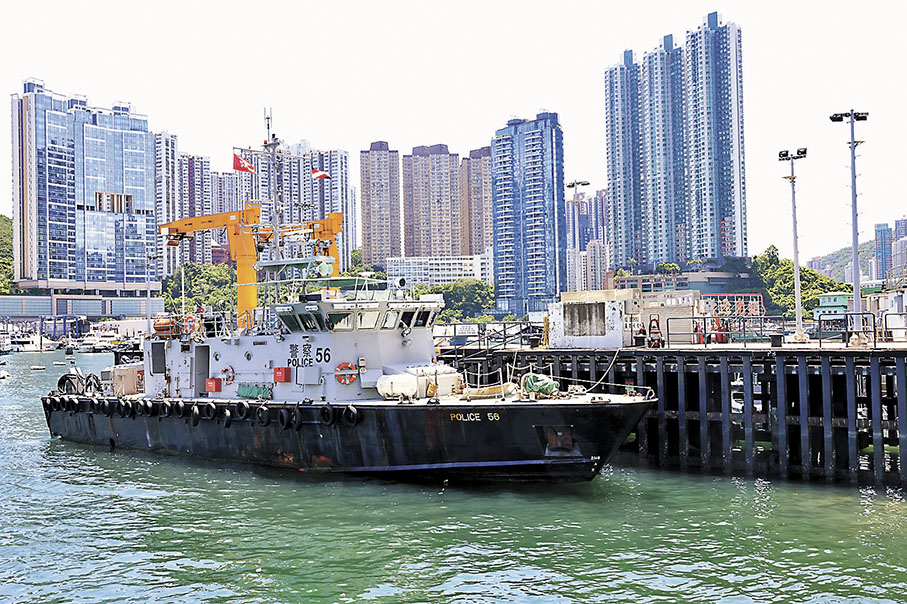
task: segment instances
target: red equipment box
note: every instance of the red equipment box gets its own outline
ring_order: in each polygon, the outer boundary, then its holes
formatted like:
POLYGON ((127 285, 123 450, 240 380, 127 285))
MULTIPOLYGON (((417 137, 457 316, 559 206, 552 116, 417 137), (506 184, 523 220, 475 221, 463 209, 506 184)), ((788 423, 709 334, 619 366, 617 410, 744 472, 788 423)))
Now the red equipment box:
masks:
POLYGON ((222 386, 222 378, 206 378, 206 393, 217 393, 221 392, 222 386))
POLYGON ((287 383, 292 381, 291 373, 291 367, 274 367, 274 383, 287 383))

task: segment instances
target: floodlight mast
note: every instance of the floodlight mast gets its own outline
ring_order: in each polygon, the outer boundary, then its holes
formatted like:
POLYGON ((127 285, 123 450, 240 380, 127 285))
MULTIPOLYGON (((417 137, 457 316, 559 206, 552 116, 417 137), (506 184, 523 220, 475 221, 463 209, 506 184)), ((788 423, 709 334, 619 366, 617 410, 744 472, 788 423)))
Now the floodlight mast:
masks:
MULTIPOLYGON (((851 170, 852 205, 852 248, 853 298, 854 302, 853 307, 854 312, 858 313, 862 312, 862 293, 860 283, 859 245, 858 237, 856 176, 855 161, 855 148, 864 141, 855 140, 854 121, 867 121, 869 112, 855 112, 852 108, 848 113, 836 113, 830 116, 831 122, 843 122, 845 117, 849 118, 850 132, 851 170)), ((860 338, 859 334, 862 330, 862 319, 859 315, 855 315, 860 322, 860 330, 856 330, 853 337, 858 339, 852 343, 857 343, 860 338)))
POLYGON ((804 332, 803 323, 800 269, 798 249, 798 235, 795 182, 794 161, 806 157, 807 148, 797 148, 796 153, 792 155, 788 150, 779 151, 779 161, 790 161, 790 175, 782 177, 790 181, 791 187, 792 218, 793 226, 793 253, 795 296, 796 324, 796 331, 793 337, 793 341, 799 343, 809 342, 809 336, 804 332))

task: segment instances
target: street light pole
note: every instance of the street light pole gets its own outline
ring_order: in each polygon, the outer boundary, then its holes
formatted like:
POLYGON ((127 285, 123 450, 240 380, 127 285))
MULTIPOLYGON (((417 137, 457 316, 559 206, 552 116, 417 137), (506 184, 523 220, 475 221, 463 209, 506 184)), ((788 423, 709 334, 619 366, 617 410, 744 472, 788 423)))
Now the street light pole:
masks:
MULTIPOLYGON (((845 117, 849 118, 850 132, 851 172, 852 202, 852 242, 853 288, 854 312, 862 312, 862 294, 860 283, 859 248, 857 214, 857 192, 856 185, 855 148, 864 141, 855 141, 855 132, 854 121, 866 121, 868 117, 868 112, 857 112, 852 109, 845 113, 836 113, 830 116, 831 122, 843 122, 845 117)), ((862 318, 857 319, 862 327, 862 318)), ((853 337, 860 337, 856 332, 853 337)))
POLYGON ((793 337, 793 342, 804 343, 809 341, 809 337, 805 332, 803 326, 800 268, 798 249, 798 232, 795 185, 796 179, 794 167, 794 161, 806 157, 807 148, 799 148, 793 156, 787 151, 779 152, 779 161, 790 161, 790 175, 782 177, 790 181, 791 191, 793 234, 793 253, 795 296, 796 322, 796 331, 793 337))

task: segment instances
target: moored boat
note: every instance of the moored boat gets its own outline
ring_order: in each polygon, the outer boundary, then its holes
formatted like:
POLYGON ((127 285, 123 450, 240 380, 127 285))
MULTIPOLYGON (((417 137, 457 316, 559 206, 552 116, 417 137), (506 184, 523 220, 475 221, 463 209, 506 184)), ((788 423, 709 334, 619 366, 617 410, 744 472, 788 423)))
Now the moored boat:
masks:
MULTIPOLYGON (((412 479, 583 481, 595 477, 654 401, 649 390, 606 395, 573 388, 565 393, 553 379, 533 373, 494 384, 467 384, 462 373, 434 360, 433 325, 444 299, 389 286, 368 276, 338 277, 335 263, 340 214, 304 224, 259 224, 259 207, 251 205, 242 211, 188 219, 161 226, 162 233, 176 241, 198 230, 226 227, 240 282, 237 313, 207 310, 159 321, 143 343, 139 362, 114 366, 97 375, 83 376, 73 367, 42 400, 50 433, 63 439, 113 447, 139 449, 294 469, 412 479), (270 273, 270 305, 257 305, 256 270, 270 273), (267 259, 254 256, 258 247, 268 247, 267 259), (245 257, 233 250, 253 250, 245 257)), ((268 146, 273 162, 279 161, 274 138, 268 146)))

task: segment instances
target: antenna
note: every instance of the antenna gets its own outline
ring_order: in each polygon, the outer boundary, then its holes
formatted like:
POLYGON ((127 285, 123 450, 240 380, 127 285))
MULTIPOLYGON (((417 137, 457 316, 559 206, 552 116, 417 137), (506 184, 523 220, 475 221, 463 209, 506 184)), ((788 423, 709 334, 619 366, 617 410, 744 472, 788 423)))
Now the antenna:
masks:
POLYGON ((266 142, 271 139, 271 128, 272 112, 272 108, 264 108, 264 118, 266 123, 266 127, 267 133, 266 142))

